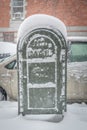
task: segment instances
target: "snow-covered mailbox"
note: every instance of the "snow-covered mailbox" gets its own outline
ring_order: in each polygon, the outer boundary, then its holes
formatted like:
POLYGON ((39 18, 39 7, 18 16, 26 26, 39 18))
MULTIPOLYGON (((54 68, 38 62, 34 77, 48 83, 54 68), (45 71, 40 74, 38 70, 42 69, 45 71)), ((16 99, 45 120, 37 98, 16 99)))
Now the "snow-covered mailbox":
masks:
POLYGON ((21 25, 18 32, 18 78, 19 102, 18 100, 19 106, 19 114, 22 113, 23 115, 30 114, 62 114, 66 109, 66 29, 64 24, 58 19, 54 17, 46 15, 41 15, 37 14, 39 15, 33 15, 24 20, 24 21, 21 25))

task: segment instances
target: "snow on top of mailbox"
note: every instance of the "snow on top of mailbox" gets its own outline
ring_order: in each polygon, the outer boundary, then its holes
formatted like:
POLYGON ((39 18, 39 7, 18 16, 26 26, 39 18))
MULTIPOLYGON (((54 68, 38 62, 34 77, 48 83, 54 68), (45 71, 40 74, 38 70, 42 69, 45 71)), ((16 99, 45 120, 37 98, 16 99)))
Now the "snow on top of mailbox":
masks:
POLYGON ((31 16, 30 16, 23 21, 19 28, 18 33, 18 41, 21 37, 22 38, 27 34, 34 29, 44 27, 48 27, 49 28, 50 27, 52 29, 58 29, 64 36, 66 40, 67 34, 66 28, 63 22, 57 18, 55 17, 43 14, 36 14, 31 16))

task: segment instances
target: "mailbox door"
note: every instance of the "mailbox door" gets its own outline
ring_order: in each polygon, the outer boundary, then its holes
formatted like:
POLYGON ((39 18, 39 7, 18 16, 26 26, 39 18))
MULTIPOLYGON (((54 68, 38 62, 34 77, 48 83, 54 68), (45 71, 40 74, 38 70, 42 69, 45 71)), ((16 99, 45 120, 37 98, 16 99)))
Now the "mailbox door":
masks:
POLYGON ((42 35, 38 35, 38 36, 32 39, 27 47, 27 81, 27 103, 28 101, 27 109, 33 111, 37 112, 42 113, 42 110, 44 110, 43 112, 50 110, 50 112, 56 109, 58 112, 57 107, 57 71, 56 73, 57 67, 57 48, 53 41, 48 36, 42 35))

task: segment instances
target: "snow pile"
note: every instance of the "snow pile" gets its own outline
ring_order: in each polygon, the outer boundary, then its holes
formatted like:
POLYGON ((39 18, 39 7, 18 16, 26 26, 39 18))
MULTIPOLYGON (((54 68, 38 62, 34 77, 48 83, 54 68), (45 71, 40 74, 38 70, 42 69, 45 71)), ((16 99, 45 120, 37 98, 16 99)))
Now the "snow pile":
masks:
POLYGON ((54 29, 61 31, 65 38, 67 37, 66 28, 63 22, 58 19, 58 18, 51 16, 43 14, 37 14, 30 16, 24 20, 22 24, 20 26, 18 32, 18 41, 20 38, 24 38, 26 34, 27 34, 31 31, 37 28, 45 28, 43 27, 47 28, 54 29))
POLYGON ((5 53, 16 54, 16 49, 17 45, 13 43, 7 42, 0 42, 0 54, 1 54, 5 53))
POLYGON ((75 104, 77 103, 70 105, 68 105, 67 113, 65 113, 64 119, 60 122, 56 123, 44 121, 36 120, 31 119, 33 118, 29 118, 29 114, 28 116, 24 116, 24 117, 20 115, 18 117, 17 112, 17 102, 12 102, 6 101, 8 102, 3 101, 5 102, 0 102, 0 130, 17 130, 15 129, 24 130, 34 130, 38 129, 42 130, 46 129, 44 130, 86 130, 87 128, 87 105, 85 103, 79 104, 75 104))
POLYGON ((80 78, 83 78, 84 81, 87 82, 87 61, 83 62, 76 62, 68 63, 67 68, 68 72, 67 76, 68 74, 68 78, 73 77, 77 78, 76 79, 76 80, 80 80, 80 78))
POLYGON ((45 88, 49 87, 52 88, 50 87, 55 87, 57 85, 51 82, 47 82, 49 83, 41 84, 32 84, 30 83, 28 84, 29 88, 40 88, 47 87, 45 88))

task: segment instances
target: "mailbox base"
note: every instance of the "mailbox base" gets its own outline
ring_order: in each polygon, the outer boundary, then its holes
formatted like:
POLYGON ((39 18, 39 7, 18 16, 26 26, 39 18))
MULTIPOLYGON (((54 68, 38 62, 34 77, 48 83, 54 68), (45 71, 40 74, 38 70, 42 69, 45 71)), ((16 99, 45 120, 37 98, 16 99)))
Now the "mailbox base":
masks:
POLYGON ((41 115, 43 114, 37 115, 26 115, 23 113, 22 112, 22 116, 25 116, 25 119, 30 120, 34 120, 43 121, 52 122, 56 123, 62 121, 64 117, 64 115, 62 114, 47 114, 41 115))

